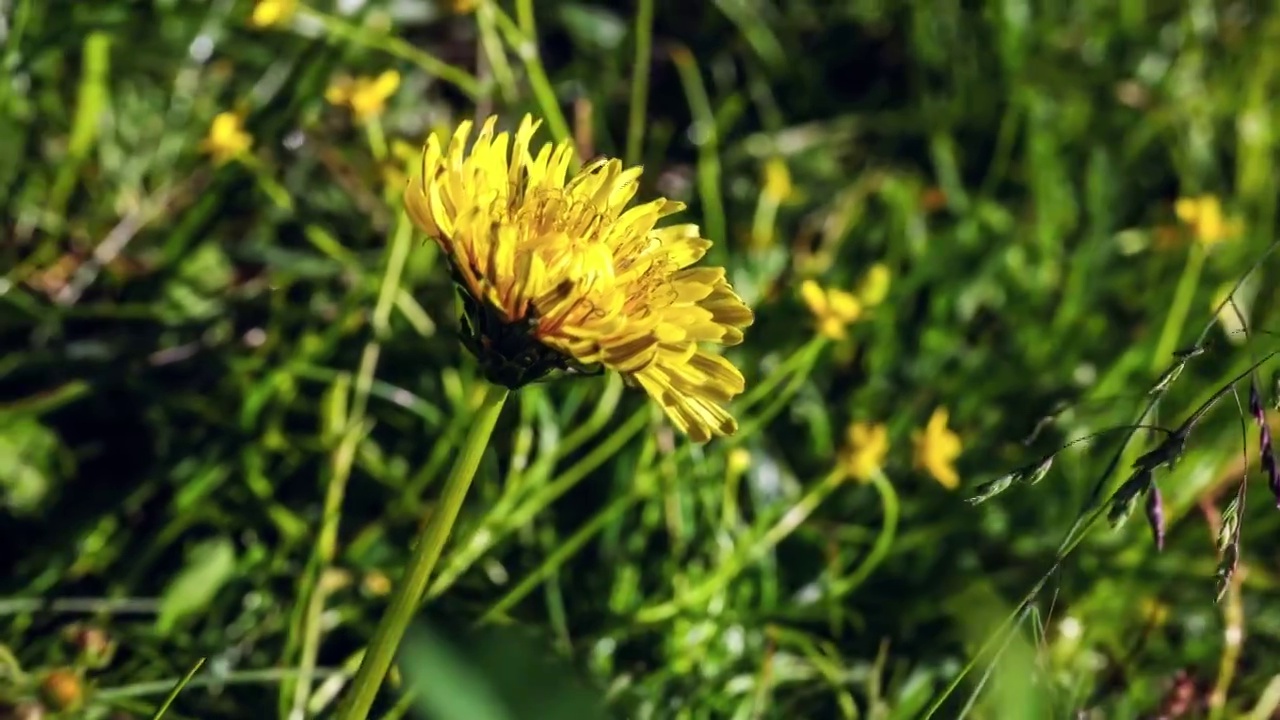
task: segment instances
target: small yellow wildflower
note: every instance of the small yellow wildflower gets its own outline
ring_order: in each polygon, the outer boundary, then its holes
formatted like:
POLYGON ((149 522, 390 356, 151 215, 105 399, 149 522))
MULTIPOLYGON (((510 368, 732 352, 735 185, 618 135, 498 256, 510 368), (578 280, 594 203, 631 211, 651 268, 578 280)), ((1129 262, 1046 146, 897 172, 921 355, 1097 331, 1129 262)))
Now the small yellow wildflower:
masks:
POLYGON ((1148 596, 1141 599, 1139 603, 1140 613, 1152 627, 1160 627, 1165 625, 1170 615, 1170 607, 1155 597, 1148 596))
POLYGON ((400 74, 394 70, 388 70, 375 77, 362 77, 354 78, 344 75, 336 77, 325 91, 325 99, 335 105, 341 105, 349 107, 358 122, 363 122, 378 116, 384 112, 387 100, 393 95, 398 88, 401 80, 400 74))
POLYGON ((737 422, 722 406, 745 389, 744 377, 729 361, 702 348, 701 343, 739 344, 754 314, 733 291, 722 267, 691 267, 711 245, 691 223, 655 228, 659 220, 684 208, 684 204, 661 198, 627 209, 638 188, 640 168, 624 169, 620 160, 605 158, 594 160, 566 179, 575 152, 572 140, 530 148, 538 124, 526 115, 515 134, 495 133, 496 117, 488 118, 468 153, 472 123, 463 121, 446 148, 431 135, 422 156, 421 173, 412 179, 405 193, 405 209, 418 227, 442 248, 461 293, 465 341, 491 381, 514 389, 557 372, 577 372, 601 367, 617 371, 657 401, 673 424, 697 443, 736 432, 737 422))
POLYGON ((876 263, 870 267, 864 276, 857 290, 857 297, 865 307, 877 306, 884 301, 888 294, 891 281, 891 272, 885 263, 876 263))
POLYGON ((775 204, 781 204, 791 197, 793 191, 793 187, 789 169, 785 161, 778 157, 772 157, 763 165, 763 180, 761 192, 767 198, 775 204))
POLYGON ((818 329, 823 336, 835 340, 843 339, 847 336, 846 327, 861 317, 862 305, 852 293, 837 289, 824 290, 814 280, 805 280, 800 287, 801 296, 817 321, 818 329))
POLYGON ((243 129, 243 117, 238 113, 229 111, 218 114, 211 124, 208 134, 201 144, 201 150, 213 157, 215 165, 221 165, 244 154, 252 145, 253 137, 243 129))
POLYGON ((946 408, 939 407, 935 409, 924 429, 913 431, 912 437, 915 448, 915 463, 918 468, 926 471, 947 489, 956 489, 959 484, 959 478, 953 463, 960 454, 962 449, 960 437, 947 427, 949 414, 946 408))
POLYGON ((847 427, 847 444, 841 451, 839 459, 844 470, 852 477, 863 482, 869 481, 881 468, 889 449, 889 445, 887 428, 882 424, 874 424, 862 422, 854 422, 847 427))
POLYGON ((250 20, 251 25, 258 28, 265 28, 282 24, 288 21, 296 11, 298 4, 297 0, 258 0, 253 10, 250 20))
POLYGON ((1211 194, 1192 198, 1179 198, 1175 204, 1175 213, 1179 221, 1188 226, 1195 241, 1208 248, 1240 234, 1243 226, 1238 219, 1225 217, 1219 199, 1211 194))
POLYGON ((728 455, 726 464, 728 473, 732 475, 740 475, 745 472, 750 468, 752 461, 751 453, 747 450, 741 447, 737 447, 730 451, 728 455))

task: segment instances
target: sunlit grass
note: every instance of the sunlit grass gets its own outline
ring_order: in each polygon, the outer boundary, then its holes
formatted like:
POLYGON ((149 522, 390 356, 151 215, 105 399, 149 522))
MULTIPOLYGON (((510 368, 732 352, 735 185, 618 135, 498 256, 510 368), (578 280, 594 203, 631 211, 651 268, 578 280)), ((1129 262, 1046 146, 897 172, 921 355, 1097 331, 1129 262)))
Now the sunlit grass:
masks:
POLYGON ((1276 148, 1277 13, 1218 5, 984 3, 978 7, 858 2, 564 3, 305 4, 269 27, 251 27, 254 2, 54 5, 21 0, 0 7, 0 206, 0 704, 165 718, 323 717, 335 712, 481 407, 481 371, 457 341, 456 296, 436 246, 413 236, 398 199, 425 137, 493 113, 511 130, 526 111, 544 120, 547 136, 646 167, 638 197, 684 200, 757 321, 730 356, 748 382, 731 406, 739 432, 702 446, 688 443, 617 376, 537 384, 510 397, 426 590, 426 605, 372 717, 589 718, 1064 717, 1173 717, 1179 697, 1205 718, 1267 718, 1280 703, 1273 663, 1280 625, 1267 610, 1280 586, 1269 551, 1280 524, 1258 455, 1261 422, 1274 423, 1276 148), (1156 552, 1140 492, 1127 524, 1106 528, 1113 493, 1181 426, 1188 441, 1171 466, 1147 466, 1160 490, 1165 549, 1156 552), (362 104, 325 90, 395 72, 395 91, 362 104), (921 462, 931 417, 945 407, 946 433, 921 462), (217 154, 212 131, 221 115, 242 120, 217 154), (861 296, 872 269, 887 280, 875 303, 861 296), (858 312, 833 313, 832 291, 857 301, 858 312), (1003 476, 1002 492, 977 505, 966 502, 1003 476), (851 460, 871 427, 877 446, 851 460))

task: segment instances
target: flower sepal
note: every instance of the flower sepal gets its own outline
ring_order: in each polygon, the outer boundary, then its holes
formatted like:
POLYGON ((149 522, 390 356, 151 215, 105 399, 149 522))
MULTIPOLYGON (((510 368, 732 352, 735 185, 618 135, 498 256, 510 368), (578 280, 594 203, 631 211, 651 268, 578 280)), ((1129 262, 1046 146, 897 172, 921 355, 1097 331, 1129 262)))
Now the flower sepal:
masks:
POLYGON ((460 318, 463 344, 476 357, 486 380, 514 391, 528 384, 551 380, 566 376, 597 375, 603 373, 603 367, 583 364, 541 343, 534 335, 537 325, 536 317, 513 323, 507 322, 500 312, 475 297, 462 286, 457 285, 463 310, 460 318))

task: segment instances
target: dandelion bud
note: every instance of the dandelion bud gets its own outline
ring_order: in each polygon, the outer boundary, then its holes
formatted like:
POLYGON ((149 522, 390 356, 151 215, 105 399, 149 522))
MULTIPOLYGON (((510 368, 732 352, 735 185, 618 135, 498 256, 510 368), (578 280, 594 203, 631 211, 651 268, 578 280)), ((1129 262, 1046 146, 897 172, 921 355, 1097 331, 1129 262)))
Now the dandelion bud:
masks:
POLYGON ((82 704, 84 696, 84 688, 83 681, 75 672, 68 668, 59 668, 50 672, 44 677, 39 686, 41 698, 50 706, 57 710, 74 710, 82 704))

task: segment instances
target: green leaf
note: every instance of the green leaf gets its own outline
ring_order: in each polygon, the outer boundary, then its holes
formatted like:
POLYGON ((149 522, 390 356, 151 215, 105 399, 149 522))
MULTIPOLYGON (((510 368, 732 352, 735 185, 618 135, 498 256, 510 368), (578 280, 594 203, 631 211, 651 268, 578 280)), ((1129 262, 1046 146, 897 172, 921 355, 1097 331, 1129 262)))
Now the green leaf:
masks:
POLYGON ((208 605, 233 574, 236 562, 235 550, 231 541, 225 537, 219 537, 199 543, 189 551, 184 568, 172 579, 161 598, 157 628, 162 633, 170 631, 181 619, 201 611, 208 605))
POLYGON ((511 716, 483 676, 442 639, 424 628, 419 627, 410 631, 404 644, 400 663, 414 692, 417 706, 433 720, 511 720, 511 716))

